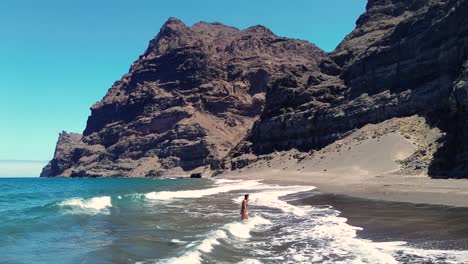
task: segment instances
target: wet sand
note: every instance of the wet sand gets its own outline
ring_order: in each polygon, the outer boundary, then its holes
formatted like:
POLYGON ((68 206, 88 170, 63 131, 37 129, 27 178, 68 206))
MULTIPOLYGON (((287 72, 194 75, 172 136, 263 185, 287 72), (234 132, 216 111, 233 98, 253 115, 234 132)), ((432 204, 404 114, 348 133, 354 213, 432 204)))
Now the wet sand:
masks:
POLYGON ((271 153, 260 158, 248 154, 238 157, 233 161, 251 160, 243 167, 222 173, 216 177, 231 179, 262 180, 266 183, 284 185, 309 185, 318 188, 307 197, 298 197, 297 203, 319 206, 331 206, 341 212, 351 225, 363 228, 358 234, 361 238, 367 238, 377 242, 404 241, 417 248, 449 250, 468 250, 468 179, 436 179, 429 177, 426 170, 416 171, 407 166, 413 162, 410 157, 422 148, 427 155, 413 165, 424 167, 424 161, 432 159, 430 146, 442 136, 441 132, 425 123, 424 117, 414 117, 392 119, 379 124, 372 124, 362 127, 346 137, 316 151, 304 152, 293 150, 271 153))
POLYGON ((429 249, 456 250, 468 250, 468 208, 419 204, 382 201, 370 200, 341 195, 329 194, 325 194, 315 191, 313 196, 308 197, 298 200, 292 203, 299 204, 304 204, 316 206, 331 206, 340 211, 342 216, 347 218, 349 224, 363 228, 363 230, 357 233, 360 237, 378 242, 399 241, 405 241, 415 247, 429 249))
POLYGON ((247 154, 236 158, 241 164, 246 160, 248 165, 241 168, 224 172, 217 176, 232 179, 251 179, 264 180, 268 183, 291 185, 311 185, 317 187, 322 193, 337 194, 379 201, 407 202, 418 204, 429 204, 464 207, 468 207, 468 179, 434 179, 428 176, 426 170, 416 171, 408 168, 409 164, 424 168, 424 162, 432 159, 431 152, 426 149, 429 145, 434 144, 442 134, 436 129, 426 124, 423 117, 414 116, 412 117, 391 119, 382 123, 366 125, 344 138, 316 151, 304 152, 293 150, 271 153, 260 158, 254 155, 247 154), (422 150, 429 156, 413 164, 410 157, 416 152, 422 150))

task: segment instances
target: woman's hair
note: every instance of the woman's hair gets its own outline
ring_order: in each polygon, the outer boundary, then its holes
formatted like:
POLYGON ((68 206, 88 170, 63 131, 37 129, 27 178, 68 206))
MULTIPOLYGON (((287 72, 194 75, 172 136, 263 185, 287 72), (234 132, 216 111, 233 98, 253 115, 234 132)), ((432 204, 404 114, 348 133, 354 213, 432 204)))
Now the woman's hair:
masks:
POLYGON ((249 195, 250 194, 245 194, 244 198, 245 196, 245 199, 248 199, 249 195))

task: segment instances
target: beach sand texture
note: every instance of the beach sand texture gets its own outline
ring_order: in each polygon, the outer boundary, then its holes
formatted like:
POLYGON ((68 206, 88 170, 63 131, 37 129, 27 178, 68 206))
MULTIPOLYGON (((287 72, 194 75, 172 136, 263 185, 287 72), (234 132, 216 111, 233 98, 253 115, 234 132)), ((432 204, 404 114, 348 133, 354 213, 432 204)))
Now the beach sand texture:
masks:
POLYGON ((390 201, 433 204, 468 207, 468 180, 450 179, 432 179, 427 174, 427 169, 437 146, 436 142, 443 134, 439 129, 430 127, 423 117, 416 116, 401 118, 394 118, 378 124, 367 125, 355 131, 341 140, 337 141, 318 151, 306 153, 297 151, 278 152, 271 155, 256 157, 245 155, 235 159, 239 160, 250 160, 249 165, 243 168, 222 173, 217 177, 224 177, 246 179, 261 179, 271 183, 315 185, 321 192, 339 194, 362 198, 390 201))

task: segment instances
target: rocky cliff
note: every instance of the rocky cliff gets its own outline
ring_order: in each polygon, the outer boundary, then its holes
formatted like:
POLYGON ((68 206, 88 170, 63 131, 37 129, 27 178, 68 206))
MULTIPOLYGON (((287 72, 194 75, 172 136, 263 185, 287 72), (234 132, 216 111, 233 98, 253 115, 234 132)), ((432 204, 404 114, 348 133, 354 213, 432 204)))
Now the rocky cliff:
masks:
MULTIPOLYGON (((197 171, 209 174, 213 170, 229 170, 243 167, 257 157, 278 151, 296 149, 303 151, 318 150, 368 124, 378 123, 395 117, 422 116, 430 126, 439 128, 445 134, 431 148, 429 162, 424 163, 429 175, 436 177, 464 177, 468 164, 467 132, 468 86, 468 0, 369 0, 366 11, 357 21, 356 27, 333 52, 327 54, 308 42, 277 37, 262 25, 240 30, 217 23, 199 23, 187 28, 180 20, 169 19, 143 55, 131 67, 129 73, 111 87, 106 96, 91 108, 92 112, 83 136, 61 133, 53 161, 44 169, 42 176, 148 176, 187 174, 197 171)), ((414 154, 411 158, 413 163, 428 157, 414 154)))
POLYGON ((265 108, 260 118, 246 138, 232 152, 225 168, 238 168, 248 163, 241 156, 246 153, 263 154, 295 148, 301 150, 319 149, 370 123, 378 123, 391 118, 418 115, 425 117, 428 123, 439 128, 447 134, 437 142, 437 150, 428 166, 428 174, 435 177, 463 177, 467 167, 466 112, 466 98, 467 94, 466 69, 468 54, 468 1, 396 0, 370 0, 367 5, 367 11, 358 19, 356 27, 328 57, 319 64, 318 71, 304 76, 289 75, 286 82, 275 83, 273 90, 267 94, 265 108))
POLYGON ((219 163, 236 144, 245 136, 262 112, 265 104, 265 95, 275 81, 286 73, 300 66, 305 70, 314 68, 327 54, 309 42, 279 37, 263 26, 255 26, 241 30, 218 23, 201 22, 189 27, 176 18, 170 18, 162 27, 159 34, 150 42, 147 50, 131 67, 128 73, 113 85, 101 101, 93 105, 83 136, 64 133, 60 135, 53 160, 43 171, 42 176, 99 177, 112 176, 139 177, 143 176, 180 175, 205 172, 219 168, 219 163))

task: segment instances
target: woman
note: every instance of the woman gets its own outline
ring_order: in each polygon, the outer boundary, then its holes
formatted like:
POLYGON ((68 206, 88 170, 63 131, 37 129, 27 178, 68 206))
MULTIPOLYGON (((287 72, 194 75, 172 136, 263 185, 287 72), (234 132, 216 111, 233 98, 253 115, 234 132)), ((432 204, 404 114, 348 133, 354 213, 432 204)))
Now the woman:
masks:
POLYGON ((242 201, 241 210, 240 215, 241 213, 241 219, 243 220, 247 220, 248 218, 248 200, 249 196, 247 193, 244 197, 244 200, 242 201))

